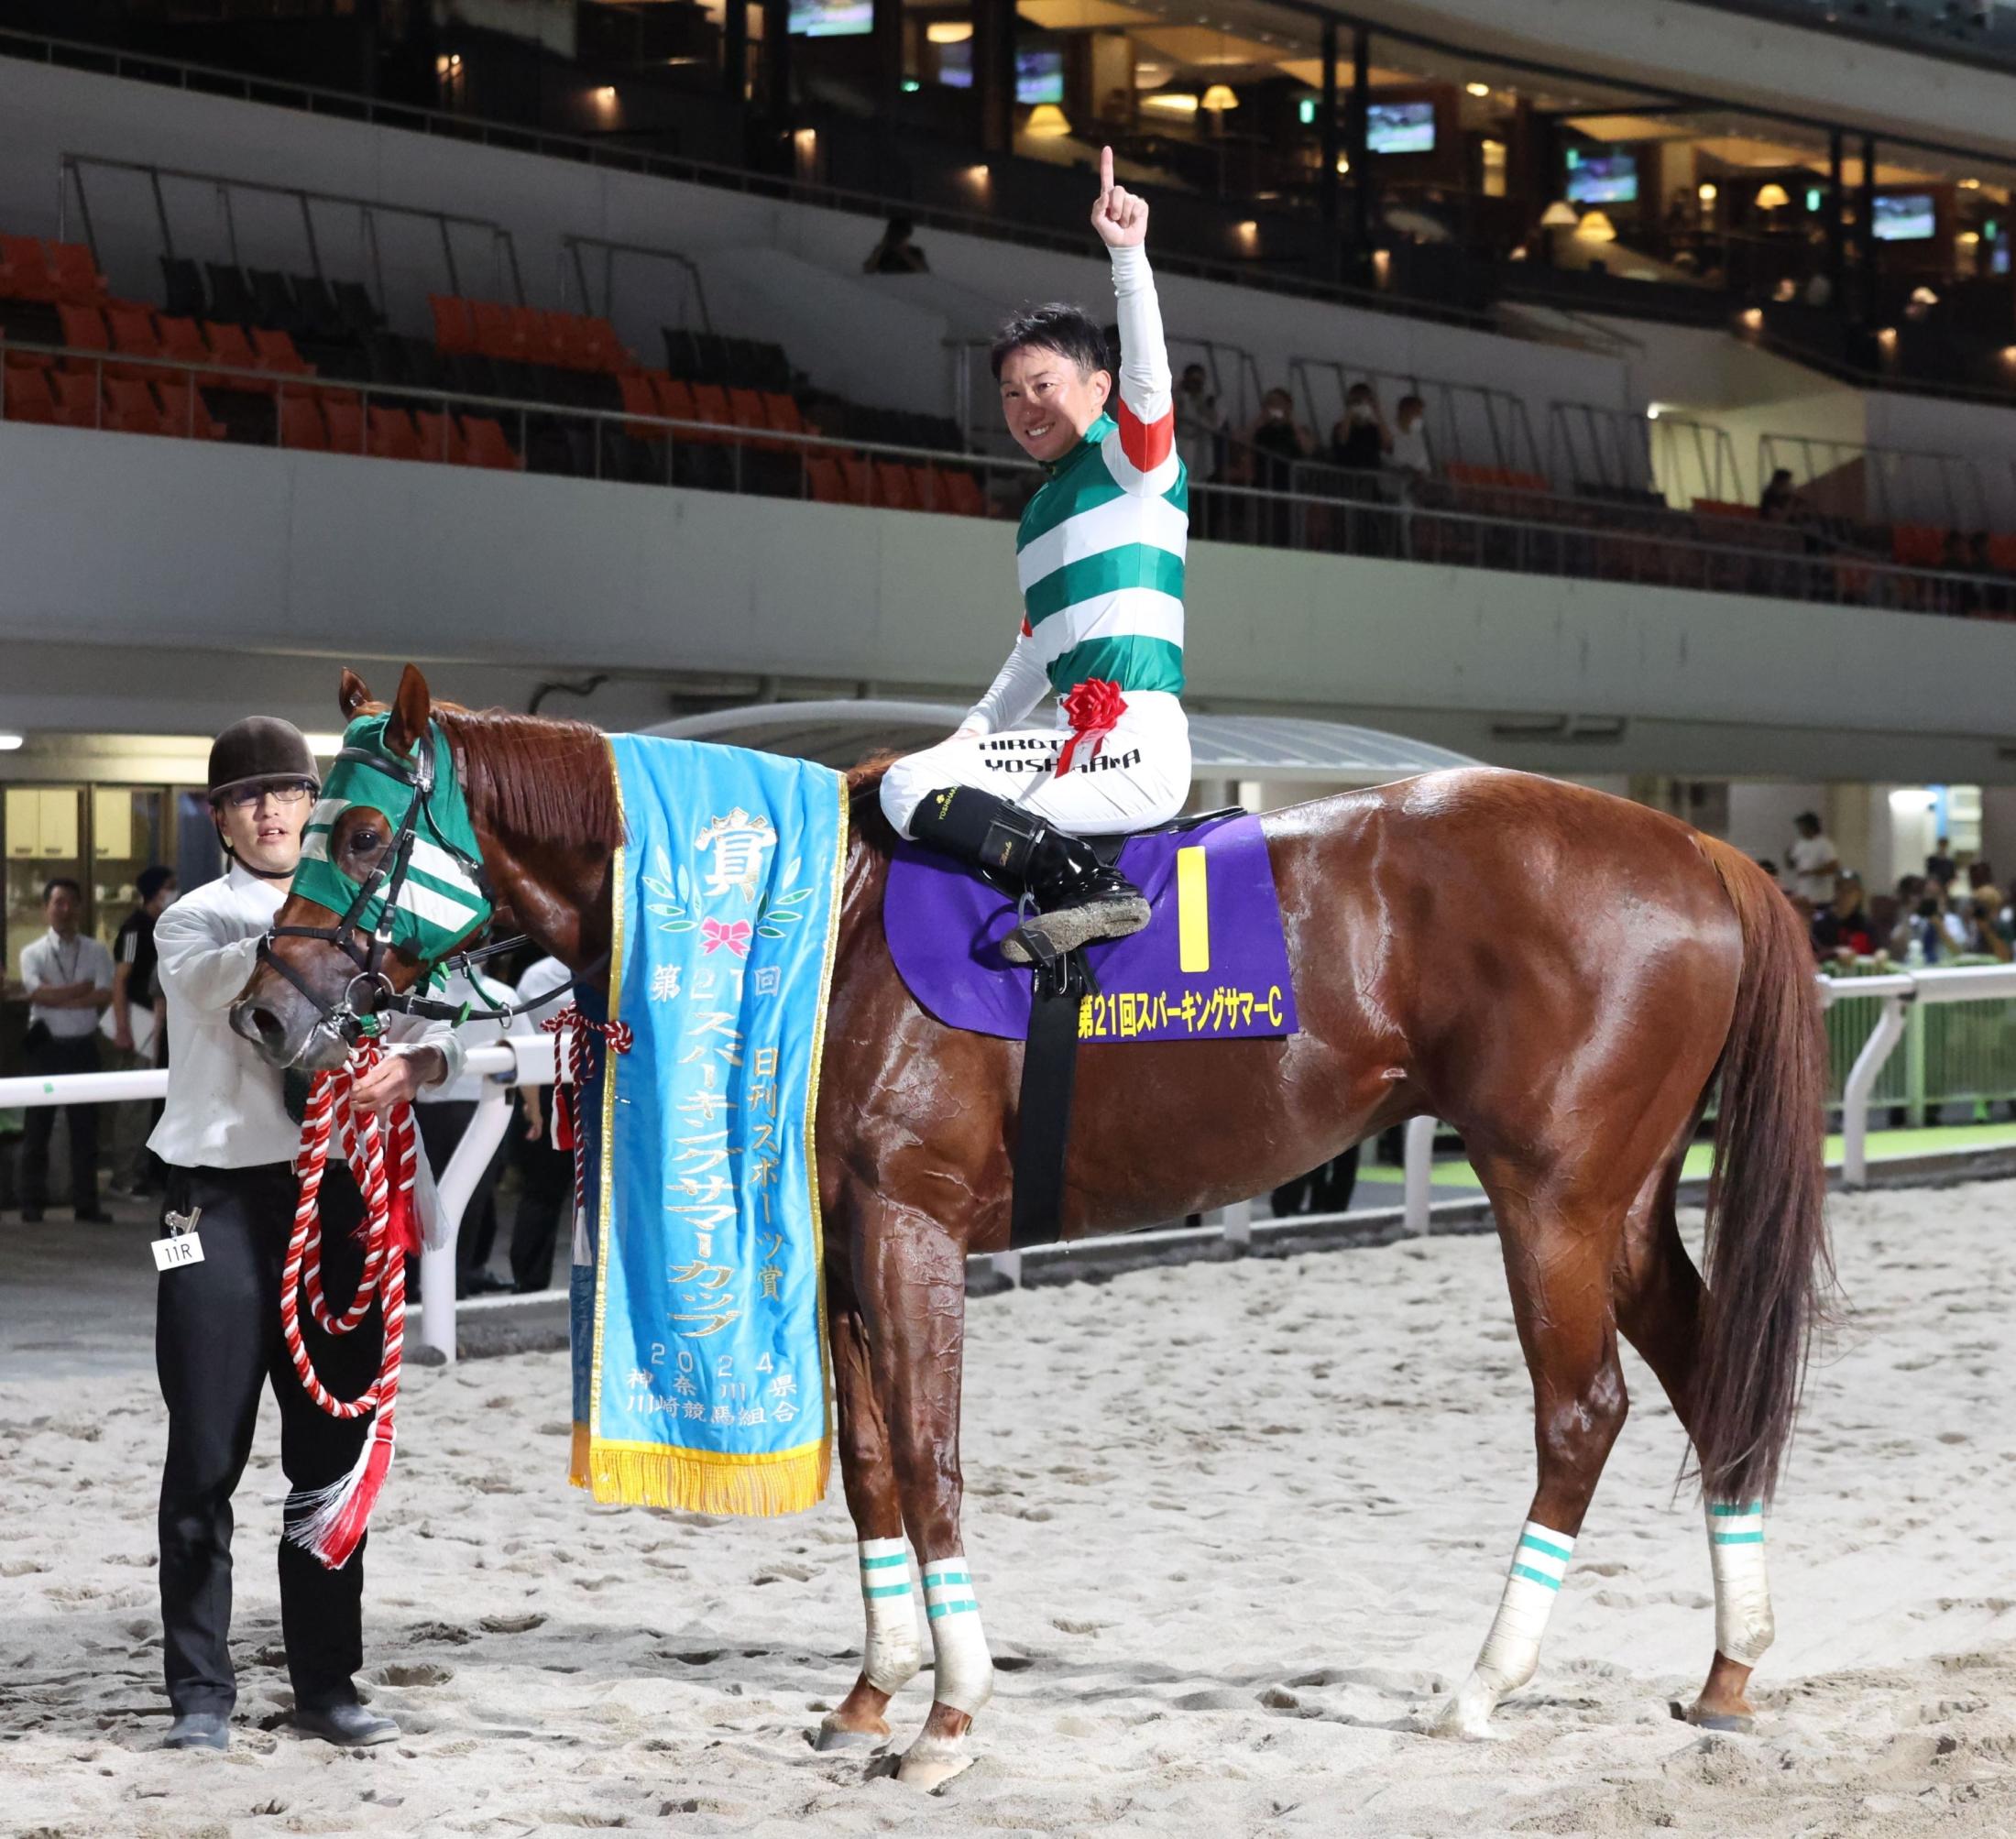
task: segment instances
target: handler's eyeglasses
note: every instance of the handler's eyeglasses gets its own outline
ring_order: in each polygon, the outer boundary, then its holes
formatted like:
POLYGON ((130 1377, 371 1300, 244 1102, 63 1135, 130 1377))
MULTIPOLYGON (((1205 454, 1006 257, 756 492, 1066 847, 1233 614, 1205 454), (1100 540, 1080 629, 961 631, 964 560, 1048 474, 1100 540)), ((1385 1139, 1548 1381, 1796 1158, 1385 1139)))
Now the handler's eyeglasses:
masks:
POLYGON ((220 802, 235 810, 242 812, 251 811, 268 797, 284 807, 295 807, 313 797, 315 789, 312 783, 301 779, 279 782, 267 782, 236 788, 224 794, 220 802))

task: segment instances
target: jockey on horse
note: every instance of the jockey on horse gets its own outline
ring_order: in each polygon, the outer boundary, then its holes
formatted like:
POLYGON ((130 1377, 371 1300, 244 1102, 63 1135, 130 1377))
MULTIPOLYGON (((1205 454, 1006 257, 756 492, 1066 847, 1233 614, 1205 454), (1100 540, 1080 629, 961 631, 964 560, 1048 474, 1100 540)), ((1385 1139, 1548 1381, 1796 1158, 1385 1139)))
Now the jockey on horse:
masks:
POLYGON ((1010 434, 1049 475, 1021 518, 1016 559, 1025 616, 1008 662, 949 740, 895 762, 882 783, 882 808, 898 831, 973 865, 1037 910, 1003 943, 1003 955, 1016 963, 1047 962, 1090 940, 1124 936, 1145 926, 1150 912, 1139 891, 1082 839, 1150 827, 1178 815, 1189 794, 1190 751, 1182 703, 1187 474, 1175 451, 1171 377, 1154 283, 1145 252, 1148 206, 1114 183, 1112 150, 1103 148, 1092 224, 1111 254, 1122 350, 1116 414, 1106 412, 1114 384, 1102 333, 1079 308, 1052 303, 1009 319, 991 352, 1010 434), (1046 693, 1059 702, 1054 728, 1022 728, 1046 693))

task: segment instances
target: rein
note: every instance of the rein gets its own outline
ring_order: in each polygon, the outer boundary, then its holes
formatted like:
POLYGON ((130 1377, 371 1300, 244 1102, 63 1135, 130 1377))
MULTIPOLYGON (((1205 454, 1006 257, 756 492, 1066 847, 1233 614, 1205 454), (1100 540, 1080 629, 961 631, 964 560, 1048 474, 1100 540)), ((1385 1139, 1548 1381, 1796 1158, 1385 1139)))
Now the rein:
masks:
POLYGON ((317 1075, 311 1090, 298 1163, 300 1195, 281 1277, 281 1327, 290 1359, 304 1390, 321 1411, 340 1421, 378 1414, 352 1472, 332 1486, 291 1497, 287 1536, 333 1571, 341 1568, 360 1543, 391 1462, 403 1337, 407 1255, 420 1247, 413 1198, 417 1168, 417 1127, 411 1104, 395 1107, 387 1131, 370 1113, 358 1114, 353 1101, 355 1084, 385 1057, 376 1038, 361 1039, 342 1068, 317 1075), (354 1295, 340 1316, 332 1314, 322 1287, 322 1220, 318 1196, 334 1142, 364 1198, 366 1260, 354 1295), (383 1346, 378 1375, 363 1392, 348 1401, 333 1396, 316 1374, 301 1329, 300 1311, 303 1295, 316 1325, 332 1337, 356 1331, 377 1302, 382 1308, 383 1346))

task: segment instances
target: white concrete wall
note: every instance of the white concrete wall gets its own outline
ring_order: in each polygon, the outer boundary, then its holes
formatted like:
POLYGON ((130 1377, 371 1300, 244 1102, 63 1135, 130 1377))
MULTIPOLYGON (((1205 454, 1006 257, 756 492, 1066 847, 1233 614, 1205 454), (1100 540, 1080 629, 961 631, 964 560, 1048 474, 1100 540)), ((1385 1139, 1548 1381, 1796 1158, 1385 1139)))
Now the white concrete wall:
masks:
MULTIPOLYGON (((77 726, 132 732, 190 731, 175 700, 257 659, 418 656, 479 673, 750 673, 905 690, 978 689, 995 670, 1019 620, 1006 524, 0 423, 0 553, 9 559, 0 603, 0 724, 48 727, 47 695, 64 695, 77 726), (95 699, 73 673, 58 684, 46 659, 86 646, 148 647, 162 673, 107 664, 95 699)), ((2016 769, 1999 756, 2016 632, 2005 625, 1199 543, 1192 551, 1189 662, 1194 697, 1215 707, 1295 708, 1382 721, 1486 759, 1564 772, 1674 771, 1700 777, 1780 772, 2008 783, 2016 769), (1538 715, 1625 717, 1626 734, 1615 746, 1500 735, 1498 718, 1538 715)))

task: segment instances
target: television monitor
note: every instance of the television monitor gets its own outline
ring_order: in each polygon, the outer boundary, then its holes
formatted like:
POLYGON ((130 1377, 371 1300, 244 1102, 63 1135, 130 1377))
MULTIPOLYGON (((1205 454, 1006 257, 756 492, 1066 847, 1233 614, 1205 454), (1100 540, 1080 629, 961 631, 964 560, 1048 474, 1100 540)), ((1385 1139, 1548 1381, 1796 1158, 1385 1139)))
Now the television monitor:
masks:
POLYGON ((1629 152, 1612 150, 1598 154, 1586 154, 1571 147, 1566 155, 1567 168, 1565 195, 1570 203, 1592 205, 1635 203, 1638 196, 1638 158, 1629 152))
POLYGON ((1016 102, 1023 104, 1061 104, 1064 99, 1064 71, 1062 50, 1057 49, 1018 49, 1016 55, 1016 102))
POLYGON ((1874 235, 1879 241, 1929 240, 1934 236, 1936 226, 1934 199, 1930 193, 1879 195, 1874 200, 1874 235))
POLYGON ((873 0, 790 0, 787 28, 791 34, 810 37, 865 36, 873 30, 873 0))
POLYGON ((1428 153, 1434 150, 1436 143, 1434 104, 1430 100, 1393 103, 1370 103, 1367 107, 1366 141, 1368 151, 1384 154, 1428 153))
POLYGON ((970 38, 958 42, 930 47, 937 55, 937 82, 941 85, 970 90, 973 84, 972 45, 970 38))

